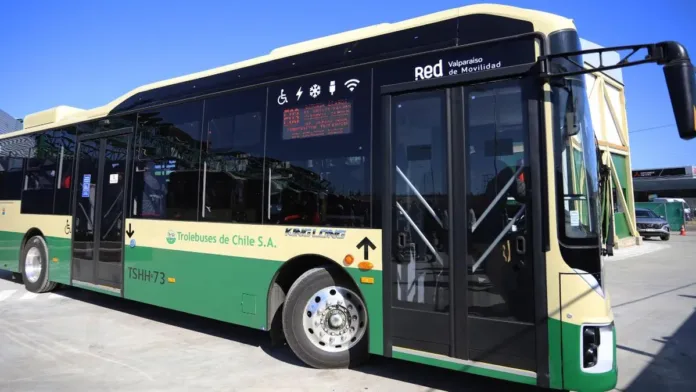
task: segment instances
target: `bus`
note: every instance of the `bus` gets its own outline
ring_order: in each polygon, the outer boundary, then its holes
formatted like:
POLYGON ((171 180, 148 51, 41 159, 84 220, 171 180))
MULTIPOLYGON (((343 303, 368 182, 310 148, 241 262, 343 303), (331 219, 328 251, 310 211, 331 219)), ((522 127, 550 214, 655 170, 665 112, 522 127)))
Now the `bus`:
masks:
POLYGON ((578 33, 571 19, 535 10, 488 4, 451 9, 396 23, 385 23, 278 48, 258 58, 137 88, 102 106, 87 110, 61 106, 25 116, 23 130, 0 136, 0 268, 14 272, 30 292, 45 293, 62 284, 270 332, 273 342, 287 344, 302 361, 313 368, 344 368, 362 365, 372 354, 553 389, 610 390, 617 384, 616 331, 603 269, 600 170, 584 82, 583 54, 617 50, 648 51, 647 57, 598 66, 595 71, 651 62, 662 65, 681 139, 694 138, 694 70, 685 49, 675 41, 581 51, 578 33))

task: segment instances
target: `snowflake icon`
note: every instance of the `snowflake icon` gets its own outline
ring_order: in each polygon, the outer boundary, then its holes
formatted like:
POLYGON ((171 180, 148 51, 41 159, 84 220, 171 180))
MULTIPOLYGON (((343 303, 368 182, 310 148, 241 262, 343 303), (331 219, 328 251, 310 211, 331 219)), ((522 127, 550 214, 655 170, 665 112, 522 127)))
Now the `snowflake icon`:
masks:
POLYGON ((310 87, 309 93, 312 98, 316 98, 320 95, 321 91, 321 87, 317 84, 315 84, 310 87))

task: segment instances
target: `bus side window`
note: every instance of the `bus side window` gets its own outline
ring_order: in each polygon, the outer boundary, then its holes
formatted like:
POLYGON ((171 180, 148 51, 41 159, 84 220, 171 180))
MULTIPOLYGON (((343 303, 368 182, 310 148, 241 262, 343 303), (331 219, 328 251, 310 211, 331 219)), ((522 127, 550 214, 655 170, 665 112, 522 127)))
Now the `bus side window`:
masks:
POLYGON ((269 87, 264 182, 264 222, 272 224, 310 226, 371 227, 371 115, 371 90, 367 82, 370 78, 369 68, 327 74, 287 82, 269 87), (364 81, 356 89, 338 88, 332 91, 320 90, 318 86, 330 86, 332 82, 352 79, 364 81), (310 93, 296 97, 294 92, 315 84, 317 88, 310 93), (282 92, 292 91, 290 102, 284 102, 282 92))
POLYGON ((197 221, 198 199, 196 190, 199 189, 200 166, 202 101, 196 101, 161 108, 139 113, 134 175, 133 176, 132 209, 134 217, 197 221))
POLYGON ((69 215, 71 212, 71 200, 70 200, 72 181, 76 150, 76 129, 73 127, 68 127, 63 129, 56 131, 55 137, 58 150, 57 165, 57 181, 54 206, 54 213, 57 215, 69 215))
POLYGON ((60 140, 55 138, 56 131, 46 131, 40 133, 26 136, 27 141, 31 144, 28 157, 26 161, 24 184, 22 196, 21 212, 35 214, 53 214, 54 200, 56 185, 56 178, 58 166, 58 161, 60 157, 60 140))
POLYGON ((23 168, 23 158, 21 158, 21 151, 17 151, 18 138, 0 140, 0 200, 20 200, 22 190, 23 168))
POLYGON ((266 89, 254 89, 225 95, 206 100, 202 154, 202 191, 200 197, 202 204, 201 219, 207 221, 245 223, 261 223, 263 186, 263 169, 264 125, 266 98, 266 89))

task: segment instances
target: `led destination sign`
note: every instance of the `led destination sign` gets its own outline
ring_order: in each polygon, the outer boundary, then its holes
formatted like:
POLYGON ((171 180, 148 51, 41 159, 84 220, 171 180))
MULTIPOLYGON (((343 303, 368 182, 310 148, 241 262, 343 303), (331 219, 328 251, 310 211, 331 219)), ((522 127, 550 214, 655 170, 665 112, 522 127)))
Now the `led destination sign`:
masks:
POLYGON ((340 100, 327 103, 318 103, 295 108, 290 108, 283 111, 283 140, 296 139, 300 139, 323 136, 348 134, 352 133, 352 103, 347 100, 340 100))

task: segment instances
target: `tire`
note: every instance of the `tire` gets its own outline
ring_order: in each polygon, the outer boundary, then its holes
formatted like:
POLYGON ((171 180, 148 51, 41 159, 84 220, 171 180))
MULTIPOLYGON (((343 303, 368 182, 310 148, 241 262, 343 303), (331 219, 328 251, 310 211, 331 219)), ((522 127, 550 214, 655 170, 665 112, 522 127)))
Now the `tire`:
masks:
POLYGON ((668 235, 664 235, 660 236, 661 240, 664 241, 668 241, 670 238, 670 234, 666 234, 668 235))
POLYGON ((42 236, 33 236, 27 242, 22 250, 20 262, 23 281, 26 289, 31 292, 38 293, 42 293, 51 291, 55 289, 56 283, 48 281, 48 247, 42 236))
POLYGON ((306 272, 295 281, 289 291, 283 309, 283 329, 287 342, 297 357, 309 366, 320 369, 355 367, 363 363, 369 358, 368 347, 368 329, 367 310, 351 279, 342 277, 337 273, 332 274, 328 268, 315 268, 306 272))

